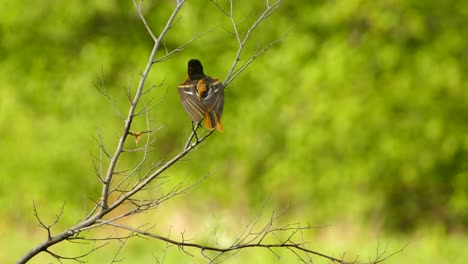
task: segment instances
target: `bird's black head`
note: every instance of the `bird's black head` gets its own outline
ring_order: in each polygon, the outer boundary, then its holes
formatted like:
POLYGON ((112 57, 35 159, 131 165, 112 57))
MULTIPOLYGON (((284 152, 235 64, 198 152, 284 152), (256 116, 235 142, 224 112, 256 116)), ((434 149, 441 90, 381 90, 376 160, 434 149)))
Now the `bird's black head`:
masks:
POLYGON ((188 63, 188 75, 199 74, 203 75, 204 73, 203 71, 203 67, 201 63, 198 59, 191 59, 188 63))

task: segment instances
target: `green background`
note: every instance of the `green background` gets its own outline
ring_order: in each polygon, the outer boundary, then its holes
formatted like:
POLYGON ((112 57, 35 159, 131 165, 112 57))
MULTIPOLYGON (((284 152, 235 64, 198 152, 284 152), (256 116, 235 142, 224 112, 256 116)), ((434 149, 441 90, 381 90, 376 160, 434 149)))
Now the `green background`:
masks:
MULTIPOLYGON (((468 257, 468 136, 468 1, 452 0, 308 1, 288 1, 257 28, 240 62, 246 61, 256 49, 288 33, 287 38, 266 52, 225 89, 224 132, 213 135, 198 149, 166 173, 167 186, 185 179, 190 182, 210 173, 209 178, 185 194, 169 201, 146 215, 125 220, 130 225, 155 224, 154 232, 177 238, 185 231, 185 236, 212 243, 215 238, 222 243, 236 237, 267 200, 263 218, 267 220, 272 211, 287 208, 279 223, 308 223, 316 228, 304 235, 312 249, 335 256, 348 252, 350 260, 359 255, 362 262, 374 256, 376 248, 390 243, 387 252, 397 251, 406 245, 405 249, 386 263, 463 263, 468 257)), ((120 111, 127 114, 126 88, 135 89, 152 47, 152 42, 130 1, 71 1, 1 1, 0 22, 0 263, 11 263, 47 237, 45 231, 39 228, 32 209, 33 200, 44 221, 51 222, 65 200, 65 213, 53 232, 58 232, 82 219, 93 202, 99 198, 101 186, 93 171, 92 156, 100 153, 94 137, 100 132, 110 152, 114 151, 123 124, 109 103, 94 87, 103 83, 120 111)), ((225 78, 238 48, 230 22, 210 1, 188 1, 181 10, 176 24, 169 32, 164 44, 169 51, 191 39, 194 34, 215 28, 166 61, 156 64, 149 77, 148 84, 162 85, 142 99, 147 103, 152 98, 159 103, 149 115, 151 126, 159 128, 151 158, 156 161, 168 159, 181 149, 190 131, 190 122, 179 101, 176 86, 184 80, 187 60, 198 57, 211 77, 225 78)), ((118 256, 126 263, 154 262, 154 255, 160 259, 165 245, 157 241, 136 238, 127 242, 118 256)), ((144 13, 154 32, 160 32, 174 7, 173 1, 144 1, 144 13)), ((289 263, 296 258, 285 250, 276 252, 285 256, 279 260, 267 250, 250 249, 229 259, 229 263, 281 262, 289 263)), ((243 33, 265 6, 264 1, 234 1, 235 16, 243 33)), ((167 255, 166 263, 205 263, 196 250, 194 259, 172 247, 167 255)), ((84 259, 92 263, 109 262, 120 244, 115 242, 84 259)), ((72 256, 85 252, 93 246, 65 243, 50 249, 62 255, 72 256)), ((118 168, 127 169, 138 160, 138 155, 126 154, 118 168)), ((116 230, 102 228, 89 233, 87 237, 102 237, 116 230)), ((55 260, 42 252, 32 263, 47 263, 55 260)), ((146 122, 142 116, 134 124, 133 131, 146 130, 146 122)), ((130 139, 127 147, 136 147, 130 139)), ((226 1, 219 1, 226 8, 226 1)))

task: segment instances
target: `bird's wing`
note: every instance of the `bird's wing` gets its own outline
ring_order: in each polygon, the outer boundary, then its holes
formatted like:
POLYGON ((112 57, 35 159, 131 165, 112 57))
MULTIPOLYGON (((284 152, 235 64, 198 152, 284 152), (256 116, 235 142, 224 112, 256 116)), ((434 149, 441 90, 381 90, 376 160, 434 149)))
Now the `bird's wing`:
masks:
POLYGON ((199 122, 203 117, 206 111, 206 107, 202 102, 197 93, 197 90, 194 85, 190 84, 180 84, 178 87, 178 91, 183 105, 186 111, 194 122, 199 122))
POLYGON ((206 81, 208 87, 207 96, 203 99, 203 103, 206 107, 208 111, 208 112, 215 111, 220 120, 223 112, 224 100, 224 87, 221 81, 217 79, 211 79, 210 77, 210 79, 206 81))

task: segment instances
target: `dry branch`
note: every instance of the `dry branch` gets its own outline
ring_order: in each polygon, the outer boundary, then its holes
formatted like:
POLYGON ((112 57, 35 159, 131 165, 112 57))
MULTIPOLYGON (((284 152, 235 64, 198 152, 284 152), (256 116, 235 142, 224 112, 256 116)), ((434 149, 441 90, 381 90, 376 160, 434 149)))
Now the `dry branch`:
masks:
MULTIPOLYGON (((149 199, 141 199, 135 195, 151 187, 156 178, 160 179, 162 173, 178 162, 213 134, 213 130, 196 135, 201 123, 196 123, 183 148, 174 157, 164 162, 148 162, 148 154, 154 141, 151 136, 158 130, 150 126, 149 114, 152 109, 152 99, 138 112, 137 108, 141 103, 142 97, 155 87, 145 88, 148 75, 156 62, 165 60, 175 53, 181 51, 188 45, 204 34, 211 33, 213 28, 201 34, 195 34, 190 40, 156 59, 156 54, 164 43, 165 36, 176 22, 176 17, 185 1, 177 0, 173 11, 162 31, 156 35, 142 13, 142 2, 132 1, 143 24, 154 43, 145 68, 141 74, 133 96, 131 92, 131 82, 126 92, 130 105, 126 116, 119 110, 105 88, 103 80, 97 88, 109 101, 117 114, 124 122, 124 126, 113 154, 107 151, 99 131, 96 141, 100 149, 99 157, 93 157, 94 172, 102 185, 101 197, 84 219, 56 235, 52 235, 51 229, 59 220, 64 210, 64 203, 52 224, 46 225, 39 216, 36 206, 33 205, 34 213, 40 226, 47 231, 47 239, 21 257, 17 263, 25 263, 42 251, 59 260, 73 260, 81 262, 84 257, 107 244, 96 246, 96 241, 119 241, 120 245, 113 258, 113 262, 119 262, 118 255, 128 239, 137 236, 143 236, 166 242, 167 246, 162 261, 170 244, 175 246, 190 256, 194 256, 185 249, 200 249, 200 254, 212 263, 221 258, 247 248, 264 248, 279 257, 272 249, 286 249, 293 253, 304 263, 312 262, 310 255, 319 256, 335 263, 349 263, 342 260, 307 248, 305 242, 295 242, 296 236, 300 235, 311 226, 289 225, 275 228, 275 221, 278 215, 273 214, 267 223, 258 230, 257 226, 261 216, 261 212, 250 222, 230 246, 224 247, 188 242, 183 235, 180 241, 169 238, 170 234, 163 236, 149 232, 149 229, 136 228, 115 222, 120 219, 156 208, 160 204, 189 190, 205 179, 208 175, 201 178, 197 182, 186 185, 182 180, 167 192, 149 199), (65 241, 86 241, 94 243, 91 250, 80 256, 70 257, 62 256, 51 251, 49 247, 65 241), (109 226, 130 231, 130 234, 123 236, 117 234, 102 238, 86 238, 79 235, 83 232, 103 226, 109 226), (117 165, 123 153, 139 153, 142 158, 130 169, 118 170, 117 165), (134 136, 138 143, 144 133, 146 140, 143 146, 133 149, 124 149, 124 145, 129 136, 134 136), (146 131, 132 132, 131 130, 134 119, 143 115, 146 119, 146 131), (107 219, 105 217, 123 204, 130 205, 129 208, 107 219), (109 161, 107 169, 104 173, 103 161, 107 157, 109 161), (216 252, 215 256, 209 256, 206 252, 216 252), (266 243, 273 238, 278 243, 266 243), (284 240, 281 235, 290 232, 284 240), (117 194, 111 199, 110 194, 117 194)), ((238 28, 239 23, 234 19, 233 1, 229 0, 230 10, 224 10, 216 1, 211 1, 231 22, 238 48, 232 64, 223 82, 226 86, 242 73, 254 60, 268 49, 284 39, 288 33, 257 50, 239 67, 239 62, 247 43, 251 38, 258 25, 278 9, 284 0, 278 0, 271 3, 266 0, 266 7, 244 34, 238 28)), ((383 262, 386 249, 381 255, 378 251, 373 263, 383 262)))

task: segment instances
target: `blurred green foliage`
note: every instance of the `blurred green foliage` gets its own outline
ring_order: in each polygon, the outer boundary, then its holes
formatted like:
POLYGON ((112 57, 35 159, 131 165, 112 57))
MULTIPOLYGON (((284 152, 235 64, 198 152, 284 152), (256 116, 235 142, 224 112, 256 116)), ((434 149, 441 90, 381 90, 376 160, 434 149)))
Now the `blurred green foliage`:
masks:
MULTIPOLYGON (((246 212, 254 213, 268 196, 275 206, 291 205, 290 219, 302 219, 321 226, 344 218, 358 226, 383 225, 384 230, 396 234, 409 234, 442 230, 443 235, 465 234, 468 225, 468 2, 460 0, 439 1, 433 0, 382 1, 345 0, 339 1, 287 1, 279 12, 266 19, 256 30, 240 62, 247 60, 258 46, 266 45, 291 30, 287 38, 260 57, 226 89, 225 113, 223 117, 224 133, 214 135, 185 162, 171 169, 168 175, 177 179, 187 176, 196 178, 214 171, 214 175, 190 193, 190 201, 183 201, 196 208, 207 201, 218 207, 247 207, 246 212)), ((33 230, 35 222, 31 209, 33 199, 51 215, 65 199, 68 203, 63 226, 74 223, 83 215, 83 200, 98 199, 101 185, 93 174, 91 155, 99 155, 94 138, 100 130, 111 153, 123 125, 106 100, 94 87, 104 85, 122 112, 128 112, 125 89, 135 87, 151 49, 151 40, 130 1, 69 1, 6 1, 0 11, 0 208, 2 236, 15 230, 33 230)), ((187 59, 200 58, 208 75, 221 78, 227 74, 237 49, 230 22, 212 3, 189 1, 182 9, 177 23, 168 34, 164 47, 171 50, 191 39, 194 34, 214 29, 168 60, 157 64, 150 75, 149 85, 163 84, 144 100, 154 97, 161 102, 151 115, 151 122, 162 129, 158 132, 154 160, 166 159, 181 149, 190 129, 189 120, 182 108, 175 88, 185 77, 187 59)), ((144 12, 155 33, 161 30, 173 7, 172 1, 144 1, 144 12)), ((264 1, 235 1, 235 16, 243 32, 264 7, 264 1)), ((145 119, 135 122, 134 130, 145 130, 145 119)), ((137 158, 129 156, 121 167, 129 166, 137 158)))

